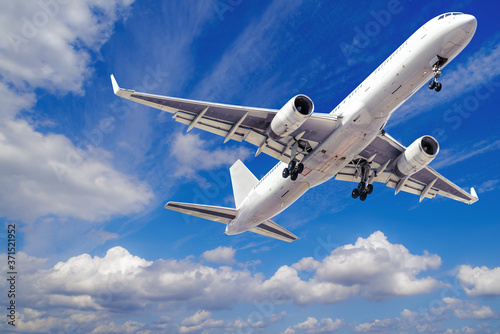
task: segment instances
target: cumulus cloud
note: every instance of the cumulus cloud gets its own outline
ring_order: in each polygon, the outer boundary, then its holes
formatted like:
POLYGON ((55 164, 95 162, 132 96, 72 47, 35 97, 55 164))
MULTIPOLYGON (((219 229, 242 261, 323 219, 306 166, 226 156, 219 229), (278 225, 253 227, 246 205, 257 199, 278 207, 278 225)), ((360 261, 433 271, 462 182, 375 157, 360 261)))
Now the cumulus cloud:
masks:
POLYGON ((217 263, 230 264, 228 265, 233 264, 236 262, 234 258, 234 257, 236 250, 231 247, 228 247, 220 246, 213 250, 205 251, 202 255, 203 258, 208 261, 217 263))
POLYGON ((285 330, 284 334, 306 333, 310 334, 327 333, 331 333, 336 331, 345 326, 347 324, 341 319, 337 319, 334 321, 330 318, 324 318, 319 321, 314 317, 308 317, 306 321, 289 327, 285 330))
POLYGON ((3 1, 0 6, 0 28, 4 33, 0 38, 0 74, 4 80, 18 87, 42 88, 82 93, 82 82, 93 73, 89 68, 92 52, 97 52, 102 45, 107 41, 117 20, 126 17, 132 0, 118 0, 101 2, 97 0, 77 1, 48 0, 33 2, 3 1))
POLYGON ((24 110, 30 110, 36 103, 35 89, 45 89, 64 94, 68 92, 82 93, 81 87, 84 81, 92 72, 89 66, 90 53, 97 51, 109 37, 116 21, 126 16, 131 0, 103 1, 65 1, 51 0, 32 3, 12 1, 3 1, 0 5, 0 25, 6 33, 0 36, 0 78, 0 96, 2 103, 0 114, 0 168, 2 172, 0 179, 0 211, 3 217, 30 223, 43 216, 52 215, 65 218, 71 217, 93 221, 101 221, 115 215, 121 215, 139 212, 152 201, 153 194, 149 186, 136 178, 117 171, 111 163, 112 155, 102 149, 90 145, 76 146, 64 135, 50 133, 42 134, 18 114, 24 110))
MULTIPOLYGON (((253 303, 259 309, 266 310, 266 319, 240 319, 231 326, 244 326, 261 327, 272 321, 279 321, 281 316, 272 316, 275 305, 286 304, 308 305, 313 304, 331 304, 359 295, 374 299, 427 292, 442 283, 432 279, 415 277, 422 271, 439 266, 440 260, 436 254, 412 255, 403 245, 391 244, 382 232, 376 232, 367 238, 359 238, 354 245, 347 245, 336 248, 328 257, 321 261, 305 258, 292 265, 283 265, 267 279, 262 273, 252 273, 247 268, 213 267, 194 261, 192 257, 182 260, 160 259, 153 261, 135 256, 124 248, 119 246, 109 249, 103 257, 84 254, 72 257, 49 268, 44 268, 44 260, 27 256, 23 268, 24 292, 18 302, 31 307, 30 316, 49 322, 51 316, 56 318, 59 310, 67 316, 96 311, 104 317, 100 323, 106 324, 106 314, 124 310, 147 309, 195 309, 196 313, 179 323, 185 332, 196 332, 206 327, 219 325, 219 321, 209 316, 211 311, 231 308, 240 302, 253 303), (330 267, 335 269, 336 275, 330 271, 330 267)), ((230 247, 221 247, 203 253, 202 258, 218 261, 234 261, 234 250, 230 247)), ((310 320, 289 329, 298 331, 309 326, 318 331, 324 328, 337 328, 341 323, 337 320, 310 320)), ((487 309, 462 308, 461 317, 486 315, 487 309)), ((105 326, 114 326, 110 322, 105 326)))
POLYGON ((437 269, 441 264, 441 258, 437 255, 426 252, 422 255, 413 255, 402 245, 390 243, 382 232, 377 231, 365 239, 360 237, 354 245, 351 244, 339 247, 320 263, 316 272, 317 278, 324 282, 333 282, 348 287, 360 287, 363 295, 369 298, 378 299, 389 297, 396 295, 400 296, 426 293, 437 287, 442 286, 440 282, 430 277, 420 278, 416 277, 420 272, 430 269, 437 269))
POLYGON ((457 276, 460 284, 468 296, 474 297, 485 296, 496 296, 500 295, 500 267, 490 269, 485 266, 472 268, 470 265, 461 265, 459 269, 457 276))

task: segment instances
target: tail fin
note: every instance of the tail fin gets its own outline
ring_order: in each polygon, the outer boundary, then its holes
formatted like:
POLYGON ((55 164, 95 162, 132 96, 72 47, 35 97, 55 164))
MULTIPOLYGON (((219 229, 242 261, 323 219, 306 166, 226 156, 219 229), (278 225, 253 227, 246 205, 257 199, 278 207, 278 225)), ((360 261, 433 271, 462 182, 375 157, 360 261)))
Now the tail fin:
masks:
POLYGON ((230 172, 233 190, 236 208, 240 208, 241 204, 252 189, 259 181, 245 165, 240 161, 242 160, 237 160, 230 168, 230 172))

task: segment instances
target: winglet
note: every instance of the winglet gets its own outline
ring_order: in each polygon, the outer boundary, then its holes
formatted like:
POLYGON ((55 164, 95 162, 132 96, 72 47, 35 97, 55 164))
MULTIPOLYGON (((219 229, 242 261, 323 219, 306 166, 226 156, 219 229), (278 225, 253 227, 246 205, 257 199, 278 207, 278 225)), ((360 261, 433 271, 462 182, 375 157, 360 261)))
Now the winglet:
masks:
POLYGON ((124 89, 120 87, 119 86, 113 74, 110 75, 113 89, 115 95, 129 99, 130 99, 130 96, 135 92, 134 90, 124 89))
POLYGON ((478 198, 477 194, 474 188, 472 187, 470 190, 471 196, 475 197, 477 200, 478 198))
POLYGON ((115 95, 118 95, 118 93, 120 89, 120 87, 119 87, 115 78, 113 74, 111 74, 111 78, 113 89, 115 95))

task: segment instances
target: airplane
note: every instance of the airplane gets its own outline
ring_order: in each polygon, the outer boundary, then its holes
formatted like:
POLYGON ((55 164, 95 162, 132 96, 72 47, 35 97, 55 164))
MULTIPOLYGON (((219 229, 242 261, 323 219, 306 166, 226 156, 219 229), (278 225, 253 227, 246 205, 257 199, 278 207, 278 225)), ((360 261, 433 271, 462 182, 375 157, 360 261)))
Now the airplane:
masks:
POLYGON ((430 135, 421 136, 406 148, 385 132, 384 128, 392 113, 429 81, 428 88, 438 93, 443 85, 437 80, 441 75, 441 70, 463 50, 476 32, 477 22, 474 16, 458 12, 451 12, 437 16, 426 23, 413 34, 340 103, 329 113, 315 113, 312 99, 301 94, 292 98, 279 110, 213 103, 141 93, 119 87, 112 73, 111 78, 114 93, 120 97, 171 113, 175 121, 188 125, 187 131, 196 128, 225 137, 224 143, 230 140, 249 142, 257 147, 256 156, 264 152, 280 161, 259 181, 239 159, 230 168, 235 208, 175 202, 168 202, 164 208, 190 215, 226 224, 225 235, 233 235, 248 231, 289 242, 296 240, 296 236, 270 219, 284 210, 310 189, 334 177, 338 180, 358 182, 350 195, 363 201, 372 193, 374 181, 395 189, 395 194, 401 191, 419 195, 421 200, 439 195, 470 204, 479 200, 473 187, 468 193, 428 166, 439 152, 439 143, 430 135))

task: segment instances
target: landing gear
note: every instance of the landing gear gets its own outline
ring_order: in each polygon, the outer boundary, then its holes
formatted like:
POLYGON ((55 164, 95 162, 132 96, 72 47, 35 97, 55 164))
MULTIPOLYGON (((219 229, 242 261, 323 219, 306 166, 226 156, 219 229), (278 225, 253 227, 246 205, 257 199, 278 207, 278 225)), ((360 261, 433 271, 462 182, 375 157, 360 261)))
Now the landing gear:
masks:
POLYGON ((436 80, 436 77, 429 82, 429 89, 434 90, 437 92, 439 92, 442 88, 442 84, 436 80))
POLYGON ((296 160, 291 160, 288 165, 288 167, 283 170, 282 175, 283 178, 288 178, 286 177, 290 176, 291 180, 294 181, 298 178, 298 175, 302 173, 304 169, 304 165, 301 163, 297 164, 296 160))
POLYGON ((368 195, 373 192, 373 186, 369 181, 371 182, 372 178, 370 178, 370 174, 371 166, 370 162, 365 160, 361 160, 356 167, 357 169, 356 174, 356 178, 360 173, 361 180, 358 184, 357 188, 352 190, 351 196, 355 199, 359 197, 361 201, 365 201, 368 195))
POLYGON ((430 88, 428 89, 434 90, 438 93, 442 88, 442 84, 436 80, 442 75, 441 70, 442 66, 446 63, 448 59, 438 56, 436 56, 431 62, 435 61, 432 67, 433 73, 433 78, 429 83, 428 87, 430 88))

